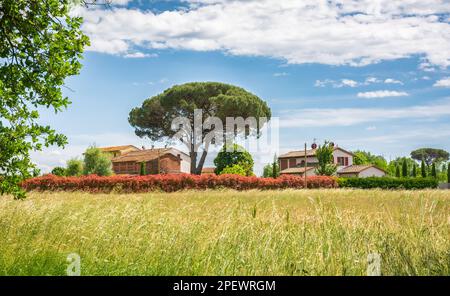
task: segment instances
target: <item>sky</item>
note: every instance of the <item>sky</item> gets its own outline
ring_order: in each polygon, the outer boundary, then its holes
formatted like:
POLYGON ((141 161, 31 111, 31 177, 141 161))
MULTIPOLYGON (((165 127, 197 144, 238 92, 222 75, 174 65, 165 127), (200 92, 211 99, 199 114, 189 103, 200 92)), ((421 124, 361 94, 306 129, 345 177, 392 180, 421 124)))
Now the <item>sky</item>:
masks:
MULTIPOLYGON (((383 156, 388 160, 409 155, 410 151, 425 146, 450 150, 450 0, 406 0, 398 1, 376 0, 279 1, 271 0, 195 0, 175 1, 113 0, 111 6, 76 7, 71 14, 84 17, 82 29, 90 38, 91 44, 85 51, 81 74, 67 79, 64 92, 73 102, 66 111, 56 114, 50 110, 42 110, 40 122, 49 124, 68 136, 69 144, 64 148, 50 147, 31 155, 43 173, 56 166, 64 166, 68 159, 79 156, 89 145, 104 146, 131 144, 138 146, 165 145, 137 137, 127 120, 129 111, 147 99, 174 85, 196 81, 215 81, 233 84, 244 88, 266 101, 280 124, 277 153, 303 149, 304 143, 331 141, 348 150, 365 150, 383 156)), ((273 153, 255 154, 255 172, 260 173, 264 164, 271 161, 273 153)), ((212 152, 205 165, 210 166, 214 157, 212 152)))

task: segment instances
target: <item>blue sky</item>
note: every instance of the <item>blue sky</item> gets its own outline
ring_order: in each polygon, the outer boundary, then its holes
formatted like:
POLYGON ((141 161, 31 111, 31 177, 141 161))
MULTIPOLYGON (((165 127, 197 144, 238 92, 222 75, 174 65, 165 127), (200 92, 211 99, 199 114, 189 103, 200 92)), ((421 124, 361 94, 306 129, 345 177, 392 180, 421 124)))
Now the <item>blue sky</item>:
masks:
MULTIPOLYGON (((304 142, 331 140, 340 146, 352 150, 360 149, 383 155, 388 159, 409 154, 411 150, 425 146, 450 150, 450 33, 448 1, 430 1, 426 7, 417 1, 389 1, 378 7, 371 7, 364 1, 330 1, 318 7, 315 1, 300 4, 296 1, 274 2, 269 0, 259 1, 136 1, 116 0, 115 5, 108 9, 85 8, 77 9, 76 13, 85 17, 83 29, 91 38, 92 46, 86 50, 81 74, 67 80, 65 93, 73 102, 65 112, 56 115, 49 111, 43 111, 41 121, 50 124, 69 137, 69 143, 64 150, 53 147, 33 154, 33 158, 43 171, 48 171, 51 167, 64 164, 67 159, 79 155, 91 143, 100 146, 130 144, 151 146, 150 141, 137 138, 127 121, 129 111, 150 97, 173 85, 194 81, 219 81, 241 86, 267 101, 274 115, 280 119, 279 153, 302 148, 304 142)), ((270 160, 270 155, 256 156, 256 171, 260 171, 264 163, 270 160)), ((212 154, 206 164, 211 164, 212 154)))

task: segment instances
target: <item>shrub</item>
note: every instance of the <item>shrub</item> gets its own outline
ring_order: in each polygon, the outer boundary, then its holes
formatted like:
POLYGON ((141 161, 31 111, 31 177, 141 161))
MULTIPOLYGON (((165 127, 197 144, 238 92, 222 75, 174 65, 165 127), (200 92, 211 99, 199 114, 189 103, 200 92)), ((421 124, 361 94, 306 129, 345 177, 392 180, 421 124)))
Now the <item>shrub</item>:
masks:
MULTIPOLYGON (((243 176, 226 174, 222 175, 200 175, 178 174, 168 174, 165 175, 127 176, 115 175, 117 176, 104 177, 93 175, 77 177, 61 177, 49 175, 28 179, 22 182, 22 187, 27 190, 46 191, 83 191, 95 193, 98 192, 108 192, 120 190, 122 192, 136 192, 161 191, 169 192, 190 189, 205 190, 203 189, 226 188, 240 190, 259 189, 263 190, 268 189, 304 188, 304 178, 293 176, 282 176, 278 178, 261 178, 253 176, 243 176)), ((308 188, 337 188, 336 178, 324 176, 313 176, 307 178, 307 184, 308 188)))
POLYGON ((246 176, 246 172, 244 168, 241 166, 237 164, 235 165, 226 167, 222 170, 220 174, 230 174, 237 175, 246 176))
POLYGON ((223 147, 214 160, 215 168, 216 166, 215 173, 218 174, 222 174, 222 170, 223 170, 227 167, 231 167, 235 165, 241 166, 245 170, 245 175, 249 176, 253 175, 253 168, 254 162, 252 158, 251 154, 242 147, 236 144, 230 145, 224 145, 223 147))
POLYGON ((74 158, 67 161, 66 176, 78 176, 82 175, 83 171, 83 163, 81 160, 74 158))
POLYGON ((52 169, 51 174, 58 176, 65 176, 65 172, 66 173, 64 168, 62 167, 56 167, 52 169))
POLYGON ((436 188, 438 185, 438 181, 433 178, 405 178, 383 177, 369 177, 367 178, 339 178, 338 181, 339 187, 357 188, 368 189, 374 188, 389 189, 415 189, 436 188))
POLYGON ((105 154, 101 152, 101 150, 93 146, 91 146, 85 151, 84 156, 84 167, 83 171, 84 175, 95 174, 101 176, 108 176, 112 174, 112 164, 110 158, 105 154))

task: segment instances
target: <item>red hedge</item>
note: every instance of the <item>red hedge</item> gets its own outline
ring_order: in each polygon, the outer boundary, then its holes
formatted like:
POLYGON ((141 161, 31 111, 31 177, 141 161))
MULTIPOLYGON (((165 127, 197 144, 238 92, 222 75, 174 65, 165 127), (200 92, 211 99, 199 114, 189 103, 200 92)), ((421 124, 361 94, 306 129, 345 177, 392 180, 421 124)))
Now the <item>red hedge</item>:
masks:
MULTIPOLYGON (((96 175, 92 175, 79 177, 60 177, 52 175, 46 175, 39 177, 29 179, 22 182, 22 186, 25 190, 48 191, 72 191, 101 192, 110 192, 114 190, 121 192, 136 192, 161 191, 170 192, 188 189, 200 189, 229 188, 238 190, 265 189, 304 188, 304 178, 293 176, 282 176, 276 179, 270 178, 248 177, 233 175, 204 175, 174 174, 169 174, 165 175, 125 176, 120 175, 107 177, 101 177, 96 175)), ((338 187, 336 179, 331 177, 321 176, 313 176, 307 178, 307 188, 334 188, 338 187)))

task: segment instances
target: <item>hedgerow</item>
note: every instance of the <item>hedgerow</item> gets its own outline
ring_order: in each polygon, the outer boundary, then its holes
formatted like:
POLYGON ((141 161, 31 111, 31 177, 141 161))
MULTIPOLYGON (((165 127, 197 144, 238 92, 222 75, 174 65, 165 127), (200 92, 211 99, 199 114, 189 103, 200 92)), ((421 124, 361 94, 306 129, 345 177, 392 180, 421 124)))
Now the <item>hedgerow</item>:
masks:
POLYGON ((365 178, 340 178, 337 180, 339 187, 344 188, 355 188, 370 189, 374 188, 389 189, 416 189, 437 188, 438 184, 437 179, 433 178, 405 178, 383 177, 369 177, 365 178))
MULTIPOLYGON (((305 187, 305 183, 304 178, 293 176, 282 176, 278 178, 262 178, 253 176, 223 175, 201 175, 177 174, 157 175, 135 176, 117 176, 102 177, 95 175, 76 177, 60 177, 49 174, 39 177, 28 179, 21 184, 24 189, 28 191, 83 191, 95 193, 116 191, 125 192, 137 192, 160 191, 170 192, 189 189, 196 189, 201 190, 219 188, 228 188, 238 190, 261 189, 261 190, 295 188, 300 189, 305 187)), ((307 188, 336 188, 338 185, 335 178, 323 176, 313 176, 307 178, 307 188)))

